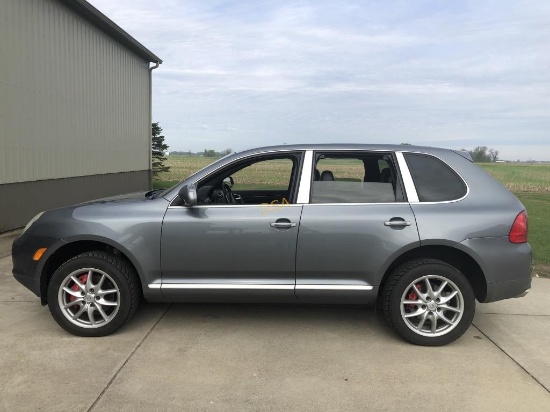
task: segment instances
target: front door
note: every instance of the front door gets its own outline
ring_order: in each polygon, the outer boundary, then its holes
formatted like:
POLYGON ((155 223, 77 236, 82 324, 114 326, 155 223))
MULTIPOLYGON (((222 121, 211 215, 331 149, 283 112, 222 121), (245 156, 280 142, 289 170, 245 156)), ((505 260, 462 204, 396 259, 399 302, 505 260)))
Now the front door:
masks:
POLYGON ((185 300, 225 300, 229 299, 254 300, 270 297, 294 298, 296 246, 302 206, 294 203, 296 176, 300 162, 300 154, 287 154, 283 156, 269 155, 242 160, 197 183, 198 205, 193 207, 181 206, 172 206, 168 208, 163 224, 161 245, 162 293, 167 297, 185 300))

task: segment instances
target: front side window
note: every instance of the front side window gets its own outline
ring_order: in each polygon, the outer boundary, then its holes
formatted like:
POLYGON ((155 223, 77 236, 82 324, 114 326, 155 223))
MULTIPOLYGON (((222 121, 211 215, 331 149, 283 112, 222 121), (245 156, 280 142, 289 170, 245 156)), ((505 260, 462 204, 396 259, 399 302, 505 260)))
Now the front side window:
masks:
POLYGON ((299 159, 299 155, 286 154, 259 157, 240 161, 230 166, 199 183, 197 190, 198 204, 288 204, 293 203, 295 192, 299 159))
POLYGON ((465 196, 467 191, 466 185, 463 181, 450 167, 440 160, 432 156, 422 154, 410 153, 405 153, 404 155, 416 188, 419 200, 422 202, 432 202, 451 201, 459 199, 465 196))
POLYGON ((317 152, 311 194, 311 203, 391 203, 396 201, 396 173, 392 157, 388 154, 379 154, 359 152, 341 153, 317 152))
POLYGON ((234 181, 233 190, 239 192, 251 190, 266 190, 289 191, 293 165, 293 161, 288 158, 283 158, 279 159, 270 159, 259 161, 243 168, 232 174, 234 181))

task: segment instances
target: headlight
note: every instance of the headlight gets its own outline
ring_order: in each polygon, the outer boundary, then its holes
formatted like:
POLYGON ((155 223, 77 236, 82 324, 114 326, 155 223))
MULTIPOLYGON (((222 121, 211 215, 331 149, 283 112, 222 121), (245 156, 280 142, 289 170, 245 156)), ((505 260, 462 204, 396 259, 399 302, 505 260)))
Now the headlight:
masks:
POLYGON ((23 230, 23 231, 21 234, 25 233, 31 226, 31 225, 39 219, 44 212, 41 212, 39 213, 29 221, 23 230))

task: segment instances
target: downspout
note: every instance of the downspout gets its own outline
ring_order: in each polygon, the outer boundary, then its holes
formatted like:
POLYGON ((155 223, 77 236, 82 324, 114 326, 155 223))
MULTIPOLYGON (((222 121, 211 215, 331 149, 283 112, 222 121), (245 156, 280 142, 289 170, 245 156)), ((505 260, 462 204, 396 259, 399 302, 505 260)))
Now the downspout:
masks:
POLYGON ((149 68, 149 118, 148 131, 149 153, 149 190, 153 189, 152 184, 152 177, 153 179, 152 170, 152 146, 151 148, 152 140, 152 119, 153 121, 152 112, 152 71, 160 66, 160 61, 156 61, 154 66, 149 68))

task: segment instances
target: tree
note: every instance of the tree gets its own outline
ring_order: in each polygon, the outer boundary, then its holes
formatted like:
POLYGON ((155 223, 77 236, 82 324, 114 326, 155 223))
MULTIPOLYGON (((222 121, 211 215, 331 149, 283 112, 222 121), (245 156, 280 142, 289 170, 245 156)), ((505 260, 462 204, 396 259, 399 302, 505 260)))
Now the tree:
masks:
POLYGON ((158 177, 158 174, 164 172, 168 172, 171 167, 163 165, 166 159, 165 154, 169 147, 168 145, 164 143, 165 136, 161 135, 162 129, 159 124, 159 122, 154 122, 156 123, 152 123, 152 168, 153 178, 158 177))
POLYGON ((229 149, 222 150, 219 154, 221 157, 231 154, 233 150, 231 148, 227 148, 229 149))
POLYGON ((474 149, 474 150, 470 151, 470 155, 471 155, 474 162, 489 162, 490 158, 487 152, 489 150, 487 146, 479 146, 474 149))
POLYGON ((494 162, 498 160, 499 151, 494 149, 490 149, 486 146, 478 146, 473 150, 469 152, 474 162, 494 162))

